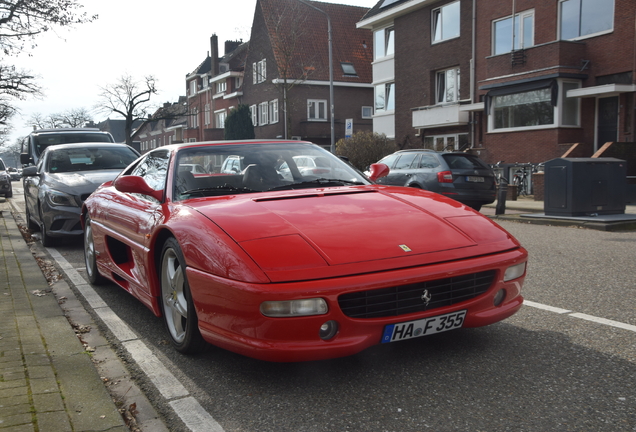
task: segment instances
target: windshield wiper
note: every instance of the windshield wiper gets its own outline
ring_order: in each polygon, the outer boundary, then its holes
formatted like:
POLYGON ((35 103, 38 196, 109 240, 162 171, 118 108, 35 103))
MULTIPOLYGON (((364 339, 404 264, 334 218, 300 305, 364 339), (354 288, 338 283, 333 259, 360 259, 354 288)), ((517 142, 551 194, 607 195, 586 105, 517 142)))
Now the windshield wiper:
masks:
POLYGON ((188 190, 179 194, 183 195, 187 195, 200 194, 201 196, 205 196, 217 192, 221 192, 216 195, 220 195, 224 192, 248 193, 259 192, 245 187, 239 188, 235 186, 228 184, 224 184, 226 185, 212 187, 200 188, 188 190))
POLYGON ((294 183, 287 185, 280 186, 269 189, 269 191, 282 190, 288 190, 308 188, 317 186, 328 187, 334 186, 357 185, 364 185, 365 183, 357 181, 353 181, 340 179, 334 179, 320 178, 313 180, 294 183))

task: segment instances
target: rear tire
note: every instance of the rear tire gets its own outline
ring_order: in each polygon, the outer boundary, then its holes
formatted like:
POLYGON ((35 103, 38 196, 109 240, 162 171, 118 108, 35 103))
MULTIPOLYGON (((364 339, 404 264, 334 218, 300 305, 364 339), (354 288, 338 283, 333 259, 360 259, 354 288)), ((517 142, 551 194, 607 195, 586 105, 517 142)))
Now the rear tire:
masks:
POLYGON ((99 274, 96 258, 97 255, 95 251, 94 238, 91 219, 88 213, 85 218, 84 241, 84 251, 86 270, 87 278, 92 285, 99 285, 105 283, 105 278, 99 274))
POLYGON ((198 319, 192 298, 186 274, 185 260, 178 243, 175 238, 169 238, 164 245, 161 254, 160 272, 161 296, 160 303, 164 322, 173 345, 176 350, 185 354, 192 354, 200 352, 206 347, 206 343, 202 337, 198 325, 198 319))

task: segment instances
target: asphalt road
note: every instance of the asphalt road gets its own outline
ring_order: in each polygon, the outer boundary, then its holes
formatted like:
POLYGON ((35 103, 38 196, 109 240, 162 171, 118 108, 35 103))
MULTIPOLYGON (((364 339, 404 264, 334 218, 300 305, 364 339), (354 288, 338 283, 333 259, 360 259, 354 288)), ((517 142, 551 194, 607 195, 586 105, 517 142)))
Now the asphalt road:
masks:
MULTIPOLYGON (((636 268, 633 264, 636 250, 636 233, 612 233, 580 229, 505 222, 501 225, 517 237, 530 253, 528 274, 523 292, 530 305, 504 322, 480 329, 464 329, 372 348, 360 354, 338 360, 293 364, 276 364, 257 361, 213 347, 200 356, 188 357, 176 353, 170 346, 161 320, 121 289, 113 285, 94 287, 102 298, 168 368, 225 431, 581 431, 636 431, 636 268)), ((168 408, 165 400, 134 364, 130 364, 143 388, 165 417, 171 431, 189 430, 168 408)), ((82 241, 61 243, 56 250, 83 275, 82 241)))

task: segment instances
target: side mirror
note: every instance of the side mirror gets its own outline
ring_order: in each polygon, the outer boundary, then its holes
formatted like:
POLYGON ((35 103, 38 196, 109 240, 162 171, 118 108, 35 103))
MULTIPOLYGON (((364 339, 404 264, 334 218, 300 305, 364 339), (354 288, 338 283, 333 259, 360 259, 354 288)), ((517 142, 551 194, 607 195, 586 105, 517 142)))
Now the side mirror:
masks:
POLYGON ((33 160, 28 153, 21 153, 20 156, 20 161, 22 165, 27 165, 34 162, 33 161, 33 160))
POLYGON ((380 178, 385 177, 388 175, 390 170, 388 166, 384 164, 377 163, 370 165, 369 170, 370 173, 369 178, 373 181, 375 181, 380 178))
POLYGON ((158 201, 162 201, 163 197, 163 190, 153 190, 141 176, 124 175, 116 178, 113 184, 118 191, 126 193, 136 193, 153 197, 158 201))
POLYGON ((36 166, 31 166, 24 168, 22 171, 22 176, 25 177, 32 176, 36 176, 39 174, 36 166))

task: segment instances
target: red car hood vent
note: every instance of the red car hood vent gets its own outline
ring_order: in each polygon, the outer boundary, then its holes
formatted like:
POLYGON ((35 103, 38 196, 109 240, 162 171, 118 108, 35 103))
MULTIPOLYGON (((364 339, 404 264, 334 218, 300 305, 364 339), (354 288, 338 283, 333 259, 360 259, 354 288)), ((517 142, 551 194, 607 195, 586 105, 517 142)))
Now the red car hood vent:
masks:
POLYGON ((424 210, 390 195, 373 191, 363 193, 319 193, 285 196, 272 199, 239 199, 207 205, 193 205, 200 211, 216 223, 238 243, 265 270, 274 270, 280 260, 275 257, 286 256, 286 269, 335 265, 403 257, 474 246, 476 242, 454 226, 424 210))

